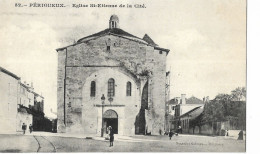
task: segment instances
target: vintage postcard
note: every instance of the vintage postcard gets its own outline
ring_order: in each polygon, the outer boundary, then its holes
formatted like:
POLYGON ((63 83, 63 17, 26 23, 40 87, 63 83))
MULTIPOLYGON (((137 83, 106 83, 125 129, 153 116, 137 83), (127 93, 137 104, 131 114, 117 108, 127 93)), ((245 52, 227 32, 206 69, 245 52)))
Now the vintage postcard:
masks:
POLYGON ((2 106, 0 110, 0 152, 14 152, 18 153, 29 152, 246 152, 246 91, 246 50, 247 0, 164 0, 160 1, 152 0, 98 0, 0 0, 0 102, 2 106))

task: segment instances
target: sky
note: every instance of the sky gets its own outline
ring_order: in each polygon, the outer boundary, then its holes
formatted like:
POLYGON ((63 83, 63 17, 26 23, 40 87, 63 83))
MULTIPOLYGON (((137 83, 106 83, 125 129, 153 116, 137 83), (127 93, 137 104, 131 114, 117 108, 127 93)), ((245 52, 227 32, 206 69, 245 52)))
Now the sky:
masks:
MULTIPOLYGON (((67 5, 83 3, 84 4, 133 4, 145 4, 146 8, 74 8, 70 7, 62 8, 27 8, 29 7, 17 8, 14 7, 15 1, 5 0, 0 0, 0 66, 8 70, 21 77, 22 82, 33 83, 36 92, 45 96, 45 106, 44 110, 47 116, 52 116, 50 110, 57 111, 57 53, 55 49, 69 45, 81 38, 103 30, 107 28, 109 19, 112 14, 118 15, 120 22, 120 28, 140 38, 147 34, 161 47, 171 49, 167 57, 167 71, 171 72, 171 98, 185 94, 189 97, 194 96, 201 99, 205 96, 209 96, 211 100, 219 93, 229 93, 237 87, 246 87, 246 0, 164 0, 160 1, 150 0, 128 0, 123 1, 117 0, 113 1, 103 0, 76 0, 72 1, 64 0, 62 2, 67 5)), ((36 2, 53 3, 59 3, 62 1, 56 0, 40 0, 36 2)), ((27 0, 20 0, 19 3, 28 4, 35 1, 27 0)))

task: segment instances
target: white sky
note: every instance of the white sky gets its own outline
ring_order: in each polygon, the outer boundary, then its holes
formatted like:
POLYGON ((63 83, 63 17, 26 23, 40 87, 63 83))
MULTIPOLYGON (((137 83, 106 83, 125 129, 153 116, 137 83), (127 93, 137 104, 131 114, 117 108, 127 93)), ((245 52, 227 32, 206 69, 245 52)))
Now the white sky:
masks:
MULTIPOLYGON (((109 17, 113 14, 118 14, 120 22, 120 28, 134 35, 142 38, 146 32, 160 47, 167 48, 171 50, 167 57, 167 70, 171 70, 171 98, 178 96, 183 93, 189 97, 193 95, 201 99, 205 96, 209 96, 212 100, 218 93, 228 93, 237 87, 246 86, 246 0, 166 0, 162 1, 148 0, 130 0, 121 2, 117 1, 99 0, 101 1, 73 0, 76 4, 80 2, 86 4, 96 3, 113 4, 146 4, 147 9, 110 8, 14 8, 14 1, 4 0, 0 0, 0 65, 10 71, 21 77, 22 81, 33 82, 36 91, 45 97, 45 113, 50 116, 50 107, 56 112, 57 90, 57 54, 55 49, 72 44, 73 41, 108 28, 109 17)), ((32 1, 31 0, 21 0, 18 2, 28 3, 32 1)), ((72 3, 65 0, 63 2, 68 5, 72 3)), ((54 0, 48 0, 54 4, 54 0)))

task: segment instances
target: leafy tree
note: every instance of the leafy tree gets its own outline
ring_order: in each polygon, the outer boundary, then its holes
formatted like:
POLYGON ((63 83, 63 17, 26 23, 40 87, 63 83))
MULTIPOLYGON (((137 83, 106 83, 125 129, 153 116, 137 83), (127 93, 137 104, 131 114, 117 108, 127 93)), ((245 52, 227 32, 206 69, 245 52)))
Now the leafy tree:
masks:
POLYGON ((213 99, 219 101, 224 101, 231 100, 231 96, 227 94, 219 94, 213 99))
POLYGON ((224 121, 230 119, 238 119, 237 122, 241 129, 245 129, 246 123, 246 106, 245 101, 240 101, 243 100, 246 96, 246 90, 243 86, 242 88, 238 87, 229 94, 218 94, 213 100, 206 104, 205 105, 203 115, 202 117, 203 121, 208 122, 224 121))
POLYGON ((244 98, 242 97, 246 98, 246 91, 245 87, 239 87, 235 89, 236 90, 231 91, 231 99, 235 101, 240 101, 244 98))
POLYGON ((223 111, 224 107, 223 105, 220 101, 216 100, 214 100, 210 102, 205 105, 204 110, 203 117, 203 121, 208 122, 212 122, 223 121, 225 119, 224 114, 224 109, 223 111))

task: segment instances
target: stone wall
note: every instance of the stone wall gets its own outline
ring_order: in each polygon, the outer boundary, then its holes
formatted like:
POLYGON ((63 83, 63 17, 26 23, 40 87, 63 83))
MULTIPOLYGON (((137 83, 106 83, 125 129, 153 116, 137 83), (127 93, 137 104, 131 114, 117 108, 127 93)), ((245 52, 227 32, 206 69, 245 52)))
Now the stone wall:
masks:
POLYGON ((64 89, 65 83, 64 85, 65 73, 65 68, 66 52, 67 52, 66 49, 65 49, 58 52, 58 65, 57 88, 57 120, 58 118, 57 125, 57 130, 59 133, 64 132, 65 132, 64 110, 66 110, 64 103, 64 89))
MULTIPOLYGON (((79 130, 84 131, 90 131, 91 133, 95 133, 94 127, 98 131, 98 127, 93 123, 97 123, 96 114, 97 116, 99 108, 94 108, 92 105, 88 106, 83 106, 87 103, 92 102, 96 102, 100 103, 100 98, 102 93, 106 94, 102 89, 106 90, 106 86, 100 89, 98 85, 107 85, 108 76, 102 77, 105 81, 98 81, 106 84, 98 83, 97 81, 97 96, 89 100, 84 93, 88 93, 90 89, 89 84, 94 74, 98 76, 106 75, 105 72, 115 73, 122 78, 115 80, 126 84, 126 80, 132 80, 132 84, 139 88, 135 90, 138 96, 133 99, 135 100, 115 97, 114 102, 133 102, 129 106, 134 106, 132 111, 131 107, 125 106, 125 110, 134 113, 136 112, 135 107, 139 111, 141 103, 140 99, 142 87, 140 87, 141 83, 137 81, 139 76, 149 76, 149 100, 148 98, 150 122, 148 121, 152 134, 159 134, 159 129, 163 130, 164 126, 165 106, 165 81, 166 77, 165 73, 166 67, 166 53, 156 50, 152 47, 145 44, 139 43, 125 38, 112 35, 106 35, 92 40, 62 49, 58 51, 58 132, 66 131, 63 129, 64 117, 64 80, 66 74, 65 115, 66 124, 70 125, 71 123, 83 124, 85 126, 79 130), (73 105, 75 112, 67 107, 69 103, 73 105), (109 51, 107 50, 108 40, 109 40, 111 46, 109 51), (85 85, 89 86, 84 89, 85 85), (88 120, 84 118, 88 116, 88 120), (65 68, 65 62, 66 64, 66 71, 65 68), (90 127, 85 127, 87 125, 90 127)), ((130 115, 125 117, 127 121, 134 121, 136 114, 128 114, 130 115)), ((129 126, 124 126, 130 129, 129 132, 133 132, 132 127, 133 122, 129 122, 129 126)), ((125 94, 125 84, 121 91, 125 94)), ((72 132, 73 129, 67 130, 72 132)), ((96 78, 101 80, 101 77, 96 78)), ((71 125, 70 128, 74 126, 71 125)))
POLYGON ((19 86, 19 80, 16 79, 0 71, 0 90, 1 88, 0 97, 0 102, 1 106, 0 111, 0 125, 1 123, 0 129, 0 133, 15 133, 16 131, 16 121, 17 109, 17 105, 19 98, 19 94, 18 90, 19 86))

